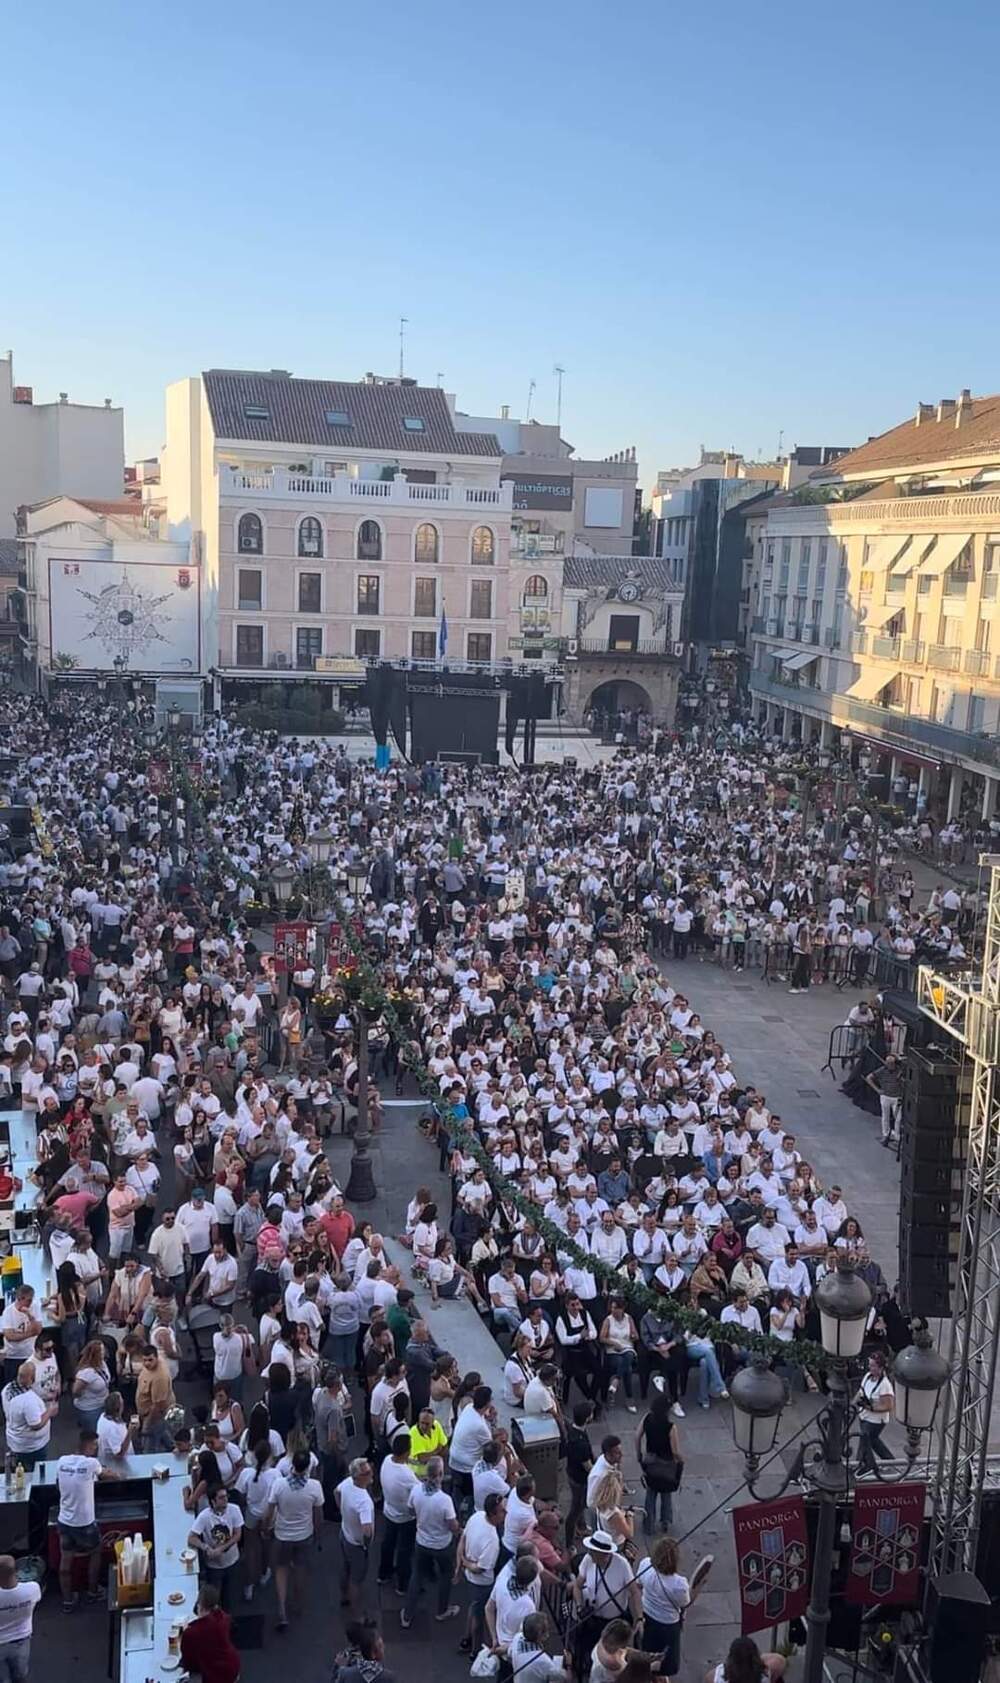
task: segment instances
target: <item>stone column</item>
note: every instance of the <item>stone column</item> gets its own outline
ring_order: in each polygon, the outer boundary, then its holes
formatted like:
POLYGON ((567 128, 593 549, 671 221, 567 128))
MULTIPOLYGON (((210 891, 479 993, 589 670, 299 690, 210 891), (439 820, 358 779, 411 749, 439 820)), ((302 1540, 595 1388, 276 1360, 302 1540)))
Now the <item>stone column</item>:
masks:
POLYGON ((954 765, 951 769, 949 791, 947 807, 947 819, 950 821, 958 815, 965 778, 965 772, 960 768, 954 765))

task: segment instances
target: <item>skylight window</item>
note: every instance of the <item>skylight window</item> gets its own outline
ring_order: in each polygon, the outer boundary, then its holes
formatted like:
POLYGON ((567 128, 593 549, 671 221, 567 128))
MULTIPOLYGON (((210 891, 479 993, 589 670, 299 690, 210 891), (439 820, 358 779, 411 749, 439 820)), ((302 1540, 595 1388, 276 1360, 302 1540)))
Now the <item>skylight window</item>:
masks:
POLYGON ((265 406, 248 404, 244 408, 244 414, 246 419, 262 420, 266 420, 270 419, 270 412, 265 406))
POLYGON ((331 426, 342 427, 346 427, 351 425, 351 418, 349 414, 346 410, 338 409, 330 409, 325 412, 325 419, 327 424, 331 426))
POLYGON ((425 422, 423 417, 409 416, 403 416, 403 429, 412 432, 421 432, 425 431, 425 422))

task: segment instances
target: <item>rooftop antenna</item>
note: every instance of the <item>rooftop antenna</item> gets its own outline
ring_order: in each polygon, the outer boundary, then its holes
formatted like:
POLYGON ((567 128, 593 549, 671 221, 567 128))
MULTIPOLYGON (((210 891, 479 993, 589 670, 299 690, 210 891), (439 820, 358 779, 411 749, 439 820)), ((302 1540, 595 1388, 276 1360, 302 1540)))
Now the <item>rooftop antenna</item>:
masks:
POLYGON ((405 329, 408 324, 408 318, 400 316, 399 337, 400 346, 399 359, 399 376, 402 381, 404 375, 404 349, 405 329))
POLYGON ((778 437, 777 456, 780 461, 782 453, 784 433, 783 429, 780 429, 778 437))
POLYGON ((529 383, 528 396, 526 414, 526 420, 530 422, 533 402, 536 386, 536 381, 532 378, 529 383))
POLYGON ((440 388, 442 384, 443 380, 443 371, 438 371, 436 375, 436 382, 438 387, 440 388))
POLYGON ((563 383, 563 377, 566 371, 563 365, 556 363, 553 367, 553 372, 557 378, 557 430, 561 430, 562 389, 563 383))

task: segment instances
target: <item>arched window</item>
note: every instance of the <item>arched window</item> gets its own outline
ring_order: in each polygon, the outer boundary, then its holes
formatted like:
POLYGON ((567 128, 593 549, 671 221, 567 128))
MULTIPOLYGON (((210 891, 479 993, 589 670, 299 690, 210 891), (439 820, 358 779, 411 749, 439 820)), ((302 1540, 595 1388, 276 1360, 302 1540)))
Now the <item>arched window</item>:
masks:
POLYGON ((547 599, 549 593, 548 584, 545 578, 540 575, 535 575, 528 578, 523 591, 523 601, 528 602, 537 602, 547 599))
POLYGON ((263 529, 260 517, 253 513, 247 513, 241 516, 238 526, 238 552, 259 555, 263 553, 263 529))
POLYGON ((473 564, 490 565, 494 564, 495 558, 495 539, 493 531, 489 527, 481 526, 473 530, 471 546, 471 559, 473 564))
POLYGON ((378 561, 382 559, 382 532, 378 521, 369 519, 361 522, 357 535, 356 558, 361 560, 378 561))
POLYGON ((439 535, 436 527, 429 523, 423 523, 416 528, 414 544, 414 558, 416 562, 423 564, 433 564, 439 561, 439 535))
POLYGON ((323 557, 323 529, 320 521, 314 517, 306 517, 300 522, 298 536, 298 556, 303 557, 323 557))

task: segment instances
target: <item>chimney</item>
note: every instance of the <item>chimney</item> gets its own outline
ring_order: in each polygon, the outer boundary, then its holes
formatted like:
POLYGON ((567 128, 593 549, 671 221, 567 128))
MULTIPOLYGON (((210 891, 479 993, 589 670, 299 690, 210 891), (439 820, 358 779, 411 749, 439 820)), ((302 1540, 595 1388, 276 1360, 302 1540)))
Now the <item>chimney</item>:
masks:
POLYGON ((60 404, 66 404, 68 401, 68 392, 59 392, 59 400, 60 404))
POLYGON ((915 418, 915 426, 919 427, 923 423, 928 422, 933 418, 934 412, 934 406, 929 403, 919 402, 915 418))
POLYGON ((954 399, 942 398, 937 407, 937 419, 939 422, 952 416, 956 409, 956 402, 954 399))
POLYGON ((509 405, 504 403, 501 407, 501 419, 506 422, 509 418, 509 405))
POLYGON ((104 400, 104 405, 105 409, 111 409, 112 405, 112 401, 111 397, 106 397, 104 400))
POLYGON ((963 388, 960 393, 956 408, 955 421, 956 427, 960 427, 973 413, 973 406, 970 388, 963 388))

